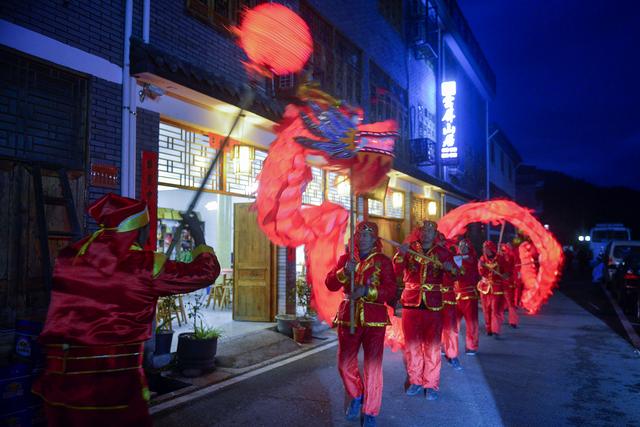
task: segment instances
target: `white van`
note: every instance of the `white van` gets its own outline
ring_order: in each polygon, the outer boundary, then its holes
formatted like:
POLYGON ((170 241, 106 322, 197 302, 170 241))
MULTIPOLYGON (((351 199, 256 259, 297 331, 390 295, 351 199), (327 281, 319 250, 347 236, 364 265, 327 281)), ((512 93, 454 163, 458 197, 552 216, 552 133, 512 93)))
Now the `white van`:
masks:
POLYGON ((612 241, 627 241, 631 239, 631 231, 622 224, 596 224, 596 226, 591 229, 589 236, 589 245, 594 261, 597 261, 603 252, 607 244, 612 241))

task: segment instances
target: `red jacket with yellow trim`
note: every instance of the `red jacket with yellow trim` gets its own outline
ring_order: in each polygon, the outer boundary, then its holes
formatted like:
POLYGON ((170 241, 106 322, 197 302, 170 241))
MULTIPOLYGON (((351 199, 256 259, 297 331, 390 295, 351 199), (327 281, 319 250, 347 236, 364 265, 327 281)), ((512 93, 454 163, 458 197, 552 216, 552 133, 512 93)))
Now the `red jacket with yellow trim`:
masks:
POLYGON ((435 311, 441 310, 444 305, 442 288, 445 277, 444 263, 448 262, 455 266, 452 253, 445 246, 434 244, 425 254, 420 243, 416 241, 409 246, 412 250, 426 255, 429 260, 408 253, 403 256, 397 251, 393 261, 395 273, 398 278, 402 278, 404 288, 401 298, 401 304, 406 307, 418 307, 423 303, 426 308, 435 311))
POLYGON ((471 255, 464 255, 462 261, 462 265, 460 273, 456 278, 455 285, 456 299, 459 300, 478 299, 477 285, 480 278, 478 271, 478 261, 476 257, 471 255))
POLYGON ((478 262, 478 271, 481 277, 477 287, 481 294, 489 294, 500 295, 504 294, 505 288, 509 285, 510 277, 512 273, 512 265, 506 257, 502 254, 498 254, 491 260, 487 259, 483 254, 478 262))
MULTIPOLYGON (((363 260, 358 260, 354 277, 356 285, 365 285, 369 287, 368 294, 356 301, 355 326, 383 327, 389 324, 388 312, 385 304, 392 305, 396 297, 396 283, 391 260, 379 251, 371 254, 363 260)), ((332 291, 338 291, 342 289, 347 296, 351 289, 350 275, 345 273, 344 267, 349 259, 349 254, 344 254, 331 272, 327 275, 326 282, 327 288, 332 291)), ((350 301, 346 299, 341 302, 335 321, 336 324, 350 326, 350 301)))
MULTIPOLYGON (((115 409, 140 405, 148 395, 142 367, 142 343, 151 337, 153 320, 158 297, 191 292, 214 283, 220 272, 218 260, 210 247, 202 245, 193 250, 194 260, 189 263, 167 261, 163 255, 141 250, 124 251, 114 268, 100 269, 76 255, 76 250, 71 247, 64 249, 57 258, 53 276, 53 286, 47 318, 39 340, 44 346, 47 359, 44 373, 33 386, 33 391, 52 404, 73 409, 115 409)), ((108 245, 96 240, 92 245, 92 251, 110 250, 108 245)))

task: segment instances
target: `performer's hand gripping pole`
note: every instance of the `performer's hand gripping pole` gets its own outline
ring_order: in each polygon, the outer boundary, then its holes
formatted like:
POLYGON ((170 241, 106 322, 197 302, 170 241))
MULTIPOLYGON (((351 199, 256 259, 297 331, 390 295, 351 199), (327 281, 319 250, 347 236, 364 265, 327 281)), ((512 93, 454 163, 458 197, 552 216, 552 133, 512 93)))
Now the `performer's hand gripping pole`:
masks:
MULTIPOLYGON (((253 103, 255 93, 254 88, 255 82, 245 85, 239 108, 240 109, 234 120, 228 133, 221 144, 220 147, 212 161, 197 191, 194 195, 186 211, 183 215, 185 217, 189 216, 193 212, 206 185, 213 171, 218 160, 223 154, 230 137, 238 123, 240 119, 244 114, 245 110, 253 103)), ((181 238, 184 227, 184 223, 180 222, 173 239, 166 253, 167 258, 170 258, 173 251, 181 238)))

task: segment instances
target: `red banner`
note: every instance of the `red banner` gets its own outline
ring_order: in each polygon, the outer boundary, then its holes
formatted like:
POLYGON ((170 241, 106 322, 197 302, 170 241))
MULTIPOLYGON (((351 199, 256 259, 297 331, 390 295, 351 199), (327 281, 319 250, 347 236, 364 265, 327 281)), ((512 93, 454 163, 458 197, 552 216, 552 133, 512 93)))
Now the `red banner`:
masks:
POLYGON ((158 153, 149 151, 142 151, 142 158, 141 183, 141 199, 147 203, 150 219, 150 237, 144 249, 155 251, 157 248, 157 215, 158 193, 158 153))

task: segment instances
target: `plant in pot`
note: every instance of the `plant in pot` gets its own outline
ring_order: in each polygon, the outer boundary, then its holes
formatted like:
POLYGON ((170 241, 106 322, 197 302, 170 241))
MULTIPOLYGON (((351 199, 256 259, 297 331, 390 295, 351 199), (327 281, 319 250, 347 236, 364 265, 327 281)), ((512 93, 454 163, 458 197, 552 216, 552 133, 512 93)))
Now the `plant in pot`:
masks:
POLYGON ((298 343, 303 343, 307 341, 306 337, 307 333, 307 328, 301 324, 300 324, 298 320, 292 321, 293 340, 298 343))
POLYGON ((296 280, 296 292, 298 303, 304 310, 303 316, 298 317, 297 320, 298 324, 306 329, 305 341, 311 341, 312 335, 312 326, 316 319, 315 314, 311 307, 311 299, 312 291, 311 286, 302 276, 296 280))
POLYGON ((177 352, 177 366, 179 371, 186 377, 196 377, 215 368, 215 357, 217 350, 218 339, 223 335, 220 329, 211 327, 204 322, 203 315, 203 310, 205 306, 205 294, 196 294, 193 299, 189 300, 186 304, 187 308, 187 314, 193 327, 193 332, 187 332, 179 334, 177 352))
POLYGON ((174 332, 172 326, 172 322, 174 318, 175 308, 175 296, 161 297, 158 302, 158 323, 155 330, 155 355, 161 355, 170 353, 171 349, 172 340, 174 332))
MULTIPOLYGON (((286 313, 284 314, 276 314, 275 319, 277 324, 276 329, 279 333, 283 334, 293 339, 293 330, 294 322, 296 322, 296 314, 286 313)), ((291 305, 295 306, 296 297, 295 292, 292 292, 287 294, 287 306, 291 305)))

